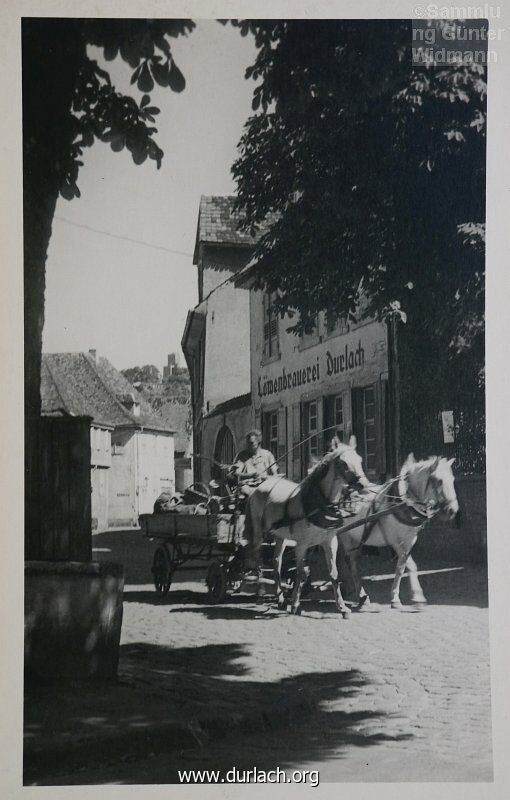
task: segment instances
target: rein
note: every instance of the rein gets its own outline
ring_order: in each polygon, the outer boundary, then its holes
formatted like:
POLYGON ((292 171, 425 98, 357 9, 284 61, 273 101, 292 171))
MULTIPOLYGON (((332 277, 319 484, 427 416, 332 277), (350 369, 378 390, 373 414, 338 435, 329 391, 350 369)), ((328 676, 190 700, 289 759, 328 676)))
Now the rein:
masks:
MULTIPOLYGON (((419 532, 440 510, 440 504, 431 505, 429 501, 421 501, 411 491, 409 485, 404 476, 399 476, 387 483, 377 492, 370 505, 363 523, 357 521, 341 528, 343 533, 364 523, 364 529, 357 550, 367 543, 375 521, 385 516, 393 515, 398 522, 407 526, 417 528, 419 532), (378 498, 384 498, 398 501, 380 511, 372 511, 378 498), (405 483, 406 489, 404 495, 400 491, 400 482, 405 483)), ((425 488, 425 493, 432 481, 430 475, 425 488)))

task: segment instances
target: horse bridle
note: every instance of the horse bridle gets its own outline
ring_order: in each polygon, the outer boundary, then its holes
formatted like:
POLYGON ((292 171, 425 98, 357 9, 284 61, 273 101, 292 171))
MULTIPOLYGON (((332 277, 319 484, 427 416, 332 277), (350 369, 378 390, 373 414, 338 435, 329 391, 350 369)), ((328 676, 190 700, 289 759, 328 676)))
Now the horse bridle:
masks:
POLYGON ((411 498, 411 504, 418 512, 429 518, 430 518, 439 512, 447 505, 447 501, 443 494, 442 496, 439 495, 438 488, 441 484, 441 480, 436 477, 434 471, 429 474, 424 491, 424 500, 420 500, 411 489, 408 480, 403 479, 406 483, 406 494, 403 499, 405 503, 407 498, 411 498), (432 488, 435 497, 435 501, 426 498, 429 488, 432 488))

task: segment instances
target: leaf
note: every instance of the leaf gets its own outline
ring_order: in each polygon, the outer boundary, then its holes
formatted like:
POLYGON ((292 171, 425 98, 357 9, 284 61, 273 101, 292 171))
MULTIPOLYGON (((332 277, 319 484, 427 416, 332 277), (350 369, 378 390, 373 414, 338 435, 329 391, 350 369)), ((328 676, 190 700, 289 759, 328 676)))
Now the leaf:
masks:
POLYGON ((140 107, 143 108, 150 102, 150 95, 146 94, 144 94, 142 98, 140 103, 140 107))
POLYGON ((63 198, 70 201, 74 198, 75 194, 74 190, 74 186, 66 182, 60 189, 60 193, 63 198))
POLYGON ((136 165, 140 165, 146 160, 147 156, 147 151, 144 149, 135 149, 132 153, 132 159, 136 165))
POLYGON ((175 63, 172 61, 169 72, 168 77, 168 81, 170 88, 174 91, 179 93, 184 90, 186 84, 185 79, 182 73, 175 63))
POLYGON ((114 42, 110 42, 105 45, 104 50, 104 54, 105 60, 110 61, 114 60, 118 53, 119 47, 118 43, 114 42))
POLYGON ((115 152, 119 152, 123 149, 124 145, 124 141, 123 137, 119 137, 112 140, 110 145, 112 150, 115 152))
POLYGON ((83 146, 90 146, 93 144, 94 140, 94 136, 91 130, 84 130, 82 136, 82 142, 83 146))
POLYGON ((152 64, 152 73, 154 78, 158 84, 162 87, 167 87, 169 84, 169 66, 168 62, 161 64, 153 59, 152 64))
POLYGON ((147 62, 143 62, 142 68, 137 84, 139 90, 145 92, 151 92, 154 87, 154 82, 149 69, 147 62))
POLYGON ((134 71, 131 78, 130 82, 132 86, 136 81, 137 81, 140 75, 143 65, 144 64, 140 64, 134 71))

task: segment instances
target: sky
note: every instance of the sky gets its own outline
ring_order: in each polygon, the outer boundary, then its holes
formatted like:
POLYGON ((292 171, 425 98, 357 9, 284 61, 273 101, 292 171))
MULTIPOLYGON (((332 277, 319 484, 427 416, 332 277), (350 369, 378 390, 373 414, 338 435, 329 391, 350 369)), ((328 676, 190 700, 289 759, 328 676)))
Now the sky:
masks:
MULTIPOLYGON (((153 363, 161 370, 171 352, 179 352, 180 363, 184 365, 180 344, 188 309, 198 302, 197 272, 192 260, 201 194, 234 194, 235 186, 230 171, 244 124, 250 113, 254 82, 244 80, 245 67, 253 62, 256 52, 252 37, 243 38, 237 29, 202 19, 189 37, 172 40, 172 52, 186 79, 186 88, 180 95, 156 86, 151 95, 151 105, 159 106, 156 140, 165 153, 160 171, 152 160, 136 167, 128 151, 114 153, 107 144, 97 142, 85 151, 78 181, 81 197, 70 201, 58 199, 47 261, 43 352, 74 352, 95 349, 118 369, 153 363), (128 241, 125 237, 148 243, 151 247, 128 241)), ((116 88, 140 99, 142 93, 130 85, 131 69, 123 61, 107 64, 116 88)), ((101 63, 100 50, 89 53, 101 63)))

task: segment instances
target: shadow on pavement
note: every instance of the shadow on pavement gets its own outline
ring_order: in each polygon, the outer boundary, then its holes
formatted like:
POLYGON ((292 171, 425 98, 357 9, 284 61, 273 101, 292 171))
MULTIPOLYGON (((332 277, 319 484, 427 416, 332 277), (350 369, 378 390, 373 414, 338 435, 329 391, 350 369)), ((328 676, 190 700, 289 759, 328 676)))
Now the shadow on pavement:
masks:
MULTIPOLYGON (((427 558, 417 546, 416 559, 420 571, 431 570, 431 574, 420 575, 420 581, 430 605, 463 605, 486 608, 488 604, 487 568, 485 563, 476 564, 464 563, 452 553, 448 559, 427 558)), ((157 544, 144 538, 139 530, 97 532, 93 537, 93 558, 100 561, 116 561, 122 563, 124 567, 126 586, 146 586, 152 583, 151 564, 157 544)), ((135 591, 128 589, 124 594, 124 601, 152 604, 207 604, 207 592, 178 588, 180 584, 204 580, 206 563, 202 562, 196 572, 185 568, 176 571, 170 593, 163 599, 154 592, 145 590, 135 591)), ((365 576, 364 583, 366 590, 375 603, 389 605, 391 584, 395 568, 395 561, 383 550, 381 556, 363 555, 360 559, 360 573, 365 576)), ((226 605, 252 603, 254 598, 249 595, 231 595, 227 599, 226 605)), ((401 597, 404 604, 410 601, 408 579, 404 576, 401 586, 401 597)), ((343 567, 341 572, 348 588, 349 583, 348 575, 343 567)))
MULTIPOLYGON (((370 710, 360 708, 355 699, 360 698, 363 706, 366 690, 374 699, 374 686, 357 670, 304 673, 277 681, 254 681, 245 679, 249 669, 244 660, 251 656, 245 644, 239 643, 173 649, 154 644, 136 643, 121 647, 120 682, 115 686, 70 691, 61 686, 48 691, 47 706, 35 703, 40 713, 34 715, 34 691, 27 692, 25 730, 28 737, 62 739, 62 757, 60 769, 54 766, 50 779, 48 765, 41 759, 38 765, 25 761, 25 783, 41 785, 101 783, 99 766, 111 764, 110 771, 123 770, 121 755, 129 753, 125 735, 144 733, 145 752, 158 753, 158 738, 148 736, 153 726, 162 720, 177 719, 184 727, 199 722, 197 740, 205 746, 196 750, 198 763, 208 757, 208 745, 215 746, 223 740, 236 742, 224 748, 224 764, 215 762, 215 768, 271 768, 309 761, 319 761, 350 747, 365 747, 384 742, 413 738, 397 727, 393 718, 377 708, 377 694, 370 710), (263 748, 254 761, 252 753, 243 754, 240 735, 259 733, 257 741, 268 745, 272 738, 274 745, 263 748), (83 755, 71 745, 81 735, 97 745, 83 755), (115 730, 122 733, 121 745, 115 746, 115 730)), ((152 783, 143 754, 139 752, 141 774, 119 782, 152 783)), ((168 783, 178 782, 179 748, 169 759, 168 783)), ((168 747, 161 739, 159 752, 165 752, 168 747)), ((192 746, 183 742, 181 749, 192 746)))
MULTIPOLYGON (((469 565, 448 566, 428 565, 420 569, 419 579, 429 605, 456 605, 488 608, 488 588, 487 569, 482 566, 476 567, 469 565)), ((242 612, 242 606, 254 606, 254 594, 230 594, 221 605, 215 606, 210 603, 205 588, 201 590, 172 588, 166 597, 160 596, 154 591, 128 589, 124 594, 124 601, 128 603, 142 603, 150 605, 169 605, 171 613, 202 613, 212 619, 228 619, 254 616, 252 611, 242 612)), ((394 570, 392 562, 374 564, 373 559, 370 564, 361 562, 364 588, 374 604, 384 607, 390 604, 390 593, 394 570)), ((302 599, 303 611, 310 610, 317 612, 335 612, 331 589, 327 588, 324 592, 315 591, 310 597, 302 599)), ((400 595, 403 604, 410 604, 411 596, 408 578, 404 576, 401 583, 400 595)), ((268 594, 266 603, 272 608, 275 604, 272 596, 268 594)), ((343 586, 344 597, 348 597, 343 586)))

